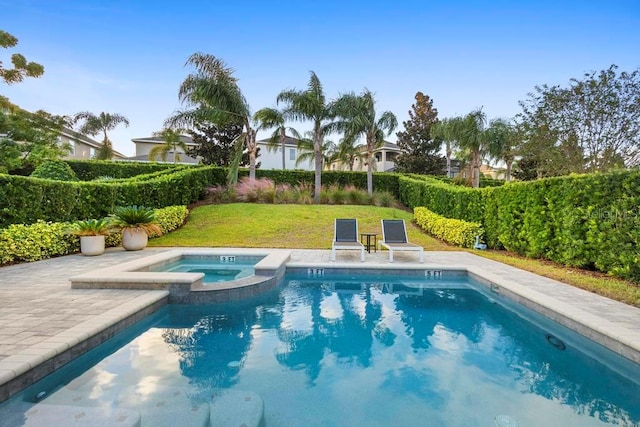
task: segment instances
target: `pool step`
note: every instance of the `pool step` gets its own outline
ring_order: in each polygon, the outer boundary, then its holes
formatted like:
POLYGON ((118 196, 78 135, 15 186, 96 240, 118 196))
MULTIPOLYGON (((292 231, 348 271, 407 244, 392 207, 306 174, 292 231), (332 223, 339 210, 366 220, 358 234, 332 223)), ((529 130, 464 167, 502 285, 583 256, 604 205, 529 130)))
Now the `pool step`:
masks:
POLYGON ((34 420, 29 426, 47 425, 74 426, 90 425, 116 427, 177 427, 241 427, 264 427, 264 404, 262 398, 254 392, 231 390, 217 390, 212 394, 195 392, 190 388, 155 383, 144 385, 128 385, 124 387, 117 387, 106 384, 102 386, 64 387, 27 411, 34 420), (49 423, 37 424, 43 420, 60 420, 59 424, 49 423))

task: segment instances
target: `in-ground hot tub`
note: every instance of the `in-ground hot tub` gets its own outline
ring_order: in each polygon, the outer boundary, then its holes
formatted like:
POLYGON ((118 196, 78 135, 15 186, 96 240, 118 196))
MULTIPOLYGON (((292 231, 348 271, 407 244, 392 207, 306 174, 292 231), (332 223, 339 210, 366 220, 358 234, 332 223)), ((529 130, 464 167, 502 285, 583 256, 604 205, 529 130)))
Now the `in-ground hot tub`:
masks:
POLYGON ((73 289, 137 289, 150 290, 165 289, 170 292, 169 302, 183 304, 202 304, 238 300, 257 295, 274 287, 284 274, 287 262, 290 258, 290 251, 269 249, 174 249, 137 260, 70 278, 73 289))

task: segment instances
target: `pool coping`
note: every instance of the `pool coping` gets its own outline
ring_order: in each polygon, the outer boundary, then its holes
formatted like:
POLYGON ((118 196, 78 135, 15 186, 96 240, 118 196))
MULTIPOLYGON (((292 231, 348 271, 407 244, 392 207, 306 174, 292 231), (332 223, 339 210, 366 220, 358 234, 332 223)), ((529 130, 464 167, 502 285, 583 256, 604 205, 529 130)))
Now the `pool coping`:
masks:
MULTIPOLYGON (((285 266, 280 273, 298 268, 311 269, 404 271, 410 274, 437 272, 441 274, 467 274, 486 286, 489 291, 498 293, 533 310, 606 347, 640 366, 640 334, 633 328, 640 318, 640 309, 574 287, 545 277, 465 252, 428 252, 429 258, 425 264, 410 262, 388 263, 372 254, 368 256, 370 264, 345 261, 329 262, 330 250, 262 250, 233 248, 212 250, 216 252, 249 254, 275 251, 281 254, 285 266), (313 261, 308 260, 307 253, 314 254, 313 261), (545 293, 545 289, 558 289, 558 291, 545 293), (598 304, 607 307, 597 312, 598 304), (561 294, 565 296, 564 301, 557 297, 561 294), (297 258, 289 257, 294 251, 297 258), (618 316, 610 315, 614 310, 618 316)), ((102 314, 95 318, 81 323, 0 361, 0 403, 6 399, 69 361, 170 302, 170 289, 152 290, 102 314)), ((140 261, 131 261, 104 269, 116 274, 127 273, 121 270, 122 266, 141 265, 140 261)), ((211 253, 211 249, 180 249, 181 253, 211 253)), ((171 256, 173 249, 149 256, 165 259, 171 256)), ((155 279, 151 272, 136 272, 153 283, 155 279)), ((236 292, 234 297, 243 298, 247 296, 236 292)), ((266 263, 268 268, 274 268, 275 264, 266 263)), ((170 273, 175 274, 200 274, 196 273, 170 273)))

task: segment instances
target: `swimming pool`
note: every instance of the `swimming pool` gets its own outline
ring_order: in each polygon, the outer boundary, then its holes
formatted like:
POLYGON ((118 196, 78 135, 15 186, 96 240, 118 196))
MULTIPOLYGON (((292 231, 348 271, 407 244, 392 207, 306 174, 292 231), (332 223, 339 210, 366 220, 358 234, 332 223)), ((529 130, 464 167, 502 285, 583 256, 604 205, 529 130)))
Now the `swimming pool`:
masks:
MULTIPOLYGON (((522 426, 577 425, 636 425, 640 422, 639 385, 630 378, 640 378, 637 365, 623 363, 611 353, 570 332, 489 293, 467 279, 427 281, 397 276, 326 276, 315 280, 289 274, 281 286, 253 300, 206 306, 168 306, 110 342, 94 350, 34 386, 17 398, 0 406, 0 424, 29 410, 20 405, 25 401, 36 401, 36 394, 46 392, 42 403, 56 405, 83 404, 130 407, 142 413, 143 426, 148 409, 135 406, 156 396, 177 395, 187 409, 201 408, 218 389, 250 393, 263 399, 265 426, 316 425, 423 425, 446 426, 496 425, 513 421, 522 426), (134 390, 145 399, 115 403, 134 390)), ((195 410, 193 422, 203 415, 195 410)), ((190 425, 187 416, 179 422, 190 425)), ((154 413, 163 409, 154 405, 154 413)))
POLYGON ((185 255, 167 263, 161 263, 148 267, 148 271, 155 272, 171 272, 204 273, 204 278, 202 279, 203 285, 229 281, 251 276, 255 273, 254 266, 264 258, 264 256, 246 256, 226 255, 206 256, 185 255))

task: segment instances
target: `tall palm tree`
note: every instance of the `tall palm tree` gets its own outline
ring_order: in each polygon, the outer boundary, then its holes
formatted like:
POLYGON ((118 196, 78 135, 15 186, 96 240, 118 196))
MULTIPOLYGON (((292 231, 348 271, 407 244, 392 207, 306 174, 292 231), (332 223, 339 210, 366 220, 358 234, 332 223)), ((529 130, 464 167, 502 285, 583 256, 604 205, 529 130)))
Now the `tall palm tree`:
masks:
POLYGON ((78 129, 80 133, 93 136, 103 132, 103 141, 101 146, 96 154, 95 158, 101 160, 110 160, 113 156, 113 148, 111 142, 108 138, 107 132, 115 129, 118 125, 123 124, 128 127, 129 123, 128 119, 122 115, 106 113, 102 112, 98 115, 88 112, 81 112, 74 115, 73 119, 73 123, 82 122, 78 129))
POLYGON ((369 194, 373 194, 373 151, 384 143, 384 137, 394 131, 398 124, 396 116, 389 111, 385 111, 376 120, 375 100, 373 95, 366 87, 362 94, 358 95, 352 93, 344 94, 334 102, 333 109, 335 113, 339 118, 335 123, 336 130, 344 132, 344 138, 348 140, 356 140, 362 136, 365 138, 366 144, 367 172, 367 190, 369 194))
POLYGON ((295 138, 299 139, 301 138, 296 129, 286 126, 286 116, 285 112, 274 108, 263 108, 255 113, 253 117, 254 121, 258 123, 256 131, 275 128, 268 141, 267 149, 275 151, 280 147, 282 151, 282 169, 286 170, 286 157, 285 148, 286 136, 287 130, 295 138))
POLYGON ((488 150, 490 156, 495 160, 501 160, 505 162, 506 166, 506 179, 509 183, 511 179, 511 171, 513 162, 514 162, 518 146, 521 142, 521 136, 514 124, 504 119, 495 119, 491 121, 487 130, 488 150))
POLYGON ((323 166, 323 145, 325 136, 329 134, 335 129, 332 121, 334 117, 331 107, 326 101, 322 85, 319 79, 315 73, 311 71, 311 76, 306 90, 285 90, 280 93, 277 98, 278 104, 283 102, 286 106, 284 111, 287 116, 294 120, 302 121, 309 120, 313 122, 312 138, 314 158, 315 181, 314 184, 314 202, 319 204, 321 192, 321 174, 323 166))
POLYGON ((178 130, 168 128, 154 134, 154 136, 158 136, 162 138, 164 144, 153 147, 148 154, 150 160, 154 160, 158 155, 162 161, 166 161, 167 155, 169 152, 173 153, 173 164, 181 160, 181 155, 176 151, 180 147, 185 154, 188 150, 186 143, 181 138, 181 132, 178 130))
POLYGON ((486 114, 480 109, 473 111, 465 116, 452 119, 451 137, 457 141, 461 152, 467 152, 471 163, 472 173, 472 185, 475 189, 479 187, 480 166, 482 159, 488 151, 487 135, 485 127, 486 121, 486 114))
POLYGON ((233 182, 237 181, 237 173, 244 147, 249 155, 249 180, 255 180, 256 156, 257 152, 256 135, 256 130, 252 128, 250 108, 237 83, 237 79, 233 76, 234 70, 228 66, 224 61, 210 54, 194 53, 188 59, 185 65, 193 66, 195 71, 187 76, 180 86, 179 95, 180 101, 186 105, 187 109, 179 111, 171 117, 165 121, 165 127, 182 128, 194 127, 196 123, 211 122, 221 126, 230 123, 241 123, 243 127, 243 132, 236 141, 236 156, 230 169, 229 180, 233 182))
MULTIPOLYGON (((306 162, 310 162, 315 160, 314 140, 311 138, 301 138, 298 143, 299 154, 295 164, 297 166, 306 162)), ((334 142, 330 140, 323 140, 322 147, 321 169, 328 169, 333 159, 334 159, 337 148, 334 142)))
POLYGON ((451 160, 453 148, 456 144, 455 138, 453 136, 453 128, 454 122, 450 119, 445 118, 434 123, 431 129, 430 134, 433 139, 442 139, 445 144, 446 165, 447 171, 447 177, 451 178, 451 160))

